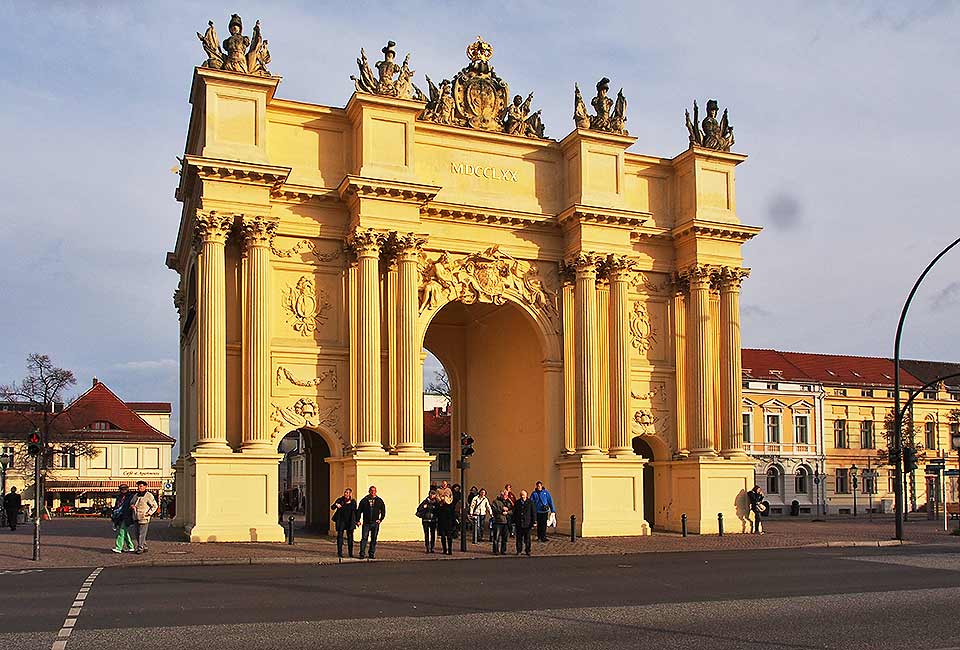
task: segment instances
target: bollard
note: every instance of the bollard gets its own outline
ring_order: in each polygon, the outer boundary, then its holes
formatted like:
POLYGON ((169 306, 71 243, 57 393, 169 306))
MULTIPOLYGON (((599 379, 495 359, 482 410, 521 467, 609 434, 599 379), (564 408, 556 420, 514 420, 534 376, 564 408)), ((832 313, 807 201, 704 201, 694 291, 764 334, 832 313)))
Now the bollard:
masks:
POLYGON ((570 521, 570 542, 576 542, 576 516, 571 514, 570 521))
POLYGON ((295 516, 290 516, 288 520, 288 544, 293 546, 294 542, 294 526, 295 516))
POLYGON ((479 540, 478 536, 479 534, 480 520, 479 516, 473 519, 473 524, 472 529, 473 527, 472 544, 478 544, 479 540))
POLYGON ((687 528, 687 516, 685 512, 681 516, 681 529, 682 537, 687 537, 688 533, 687 528))
POLYGON ((723 513, 718 513, 718 535, 722 537, 724 533, 723 522, 723 513))

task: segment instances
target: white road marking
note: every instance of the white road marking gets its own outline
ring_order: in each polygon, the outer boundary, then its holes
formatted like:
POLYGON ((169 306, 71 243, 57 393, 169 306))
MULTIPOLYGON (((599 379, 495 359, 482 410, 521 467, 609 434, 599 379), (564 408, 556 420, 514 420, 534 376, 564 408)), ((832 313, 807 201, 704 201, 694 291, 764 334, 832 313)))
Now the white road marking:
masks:
POLYGON ((0 571, 0 575, 21 575, 36 572, 42 572, 42 569, 29 569, 25 570, 6 570, 0 571))
POLYGON ((51 644, 51 650, 65 650, 67 641, 76 625, 78 616, 81 614, 82 608, 96 578, 102 571, 104 567, 99 567, 92 572, 84 582, 69 610, 66 619, 57 634, 57 639, 51 644))

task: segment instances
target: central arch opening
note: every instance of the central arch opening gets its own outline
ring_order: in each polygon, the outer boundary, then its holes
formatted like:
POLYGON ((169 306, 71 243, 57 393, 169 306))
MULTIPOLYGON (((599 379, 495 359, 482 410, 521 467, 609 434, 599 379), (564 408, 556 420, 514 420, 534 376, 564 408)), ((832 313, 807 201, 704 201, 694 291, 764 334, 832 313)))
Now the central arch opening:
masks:
MULTIPOLYGON (((466 304, 455 302, 446 305, 434 316, 425 334, 424 347, 440 361, 450 381, 451 456, 454 461, 459 457, 460 433, 465 432, 474 438, 475 453, 471 458, 464 491, 472 485, 486 488, 491 498, 507 483, 511 483, 516 494, 522 489, 531 490, 536 481, 555 482, 556 471, 554 462, 560 453, 562 431, 548 431, 545 397, 544 353, 539 332, 529 315, 514 303, 498 305, 482 303, 466 304)), ((459 471, 453 462, 450 471, 454 482, 459 482, 459 471)))
POLYGON ((329 505, 331 501, 330 470, 327 460, 332 455, 329 445, 321 434, 308 428, 300 428, 289 433, 282 438, 277 449, 283 456, 279 464, 279 505, 281 517, 285 514, 303 517, 304 526, 308 530, 327 535, 330 526, 329 505))

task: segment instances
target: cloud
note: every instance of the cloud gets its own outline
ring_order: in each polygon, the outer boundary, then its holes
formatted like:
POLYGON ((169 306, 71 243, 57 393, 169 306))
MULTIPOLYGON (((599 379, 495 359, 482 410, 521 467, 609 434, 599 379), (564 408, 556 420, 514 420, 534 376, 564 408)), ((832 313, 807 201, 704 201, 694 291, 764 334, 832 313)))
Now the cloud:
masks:
POLYGON ((942 311, 955 306, 960 302, 960 281, 953 281, 935 293, 930 299, 931 309, 934 311, 942 311))
POLYGON ((802 223, 802 205, 799 199, 794 195, 784 192, 779 192, 771 198, 768 205, 767 218, 773 229, 781 231, 788 231, 797 228, 802 223))
POLYGON ((767 319, 773 317, 773 312, 761 306, 749 304, 741 304, 741 317, 748 319, 767 319))

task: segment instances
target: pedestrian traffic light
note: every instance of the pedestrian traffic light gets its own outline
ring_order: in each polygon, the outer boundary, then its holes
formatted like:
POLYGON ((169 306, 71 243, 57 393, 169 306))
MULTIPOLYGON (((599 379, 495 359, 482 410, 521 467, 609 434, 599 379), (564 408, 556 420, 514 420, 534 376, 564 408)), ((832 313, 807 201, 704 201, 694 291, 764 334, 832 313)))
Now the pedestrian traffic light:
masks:
POLYGON ((918 467, 916 450, 912 447, 904 447, 903 451, 904 465, 904 471, 908 473, 915 471, 918 467))
POLYGON ((461 445, 461 458, 466 458, 475 453, 473 448, 474 438, 462 432, 460 441, 461 445))
POLYGON ((30 456, 38 456, 41 452, 41 440, 38 432, 34 431, 29 434, 27 442, 28 442, 28 452, 30 456))

